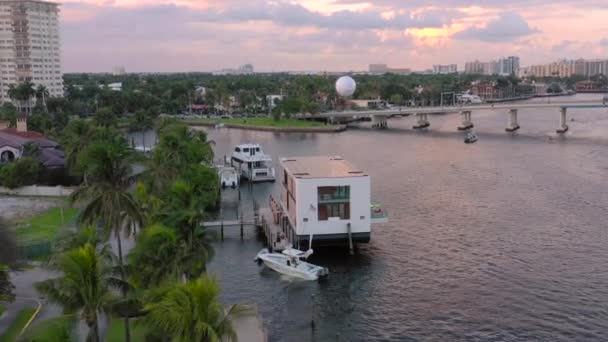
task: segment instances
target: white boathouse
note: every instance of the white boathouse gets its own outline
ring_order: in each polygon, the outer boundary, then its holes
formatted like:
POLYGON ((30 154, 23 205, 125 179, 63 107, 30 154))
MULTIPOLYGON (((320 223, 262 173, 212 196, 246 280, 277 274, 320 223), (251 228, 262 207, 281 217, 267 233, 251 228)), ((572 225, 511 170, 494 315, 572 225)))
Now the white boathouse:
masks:
POLYGON ((308 240, 312 236, 312 245, 352 245, 356 243, 366 243, 370 241, 372 223, 387 222, 386 212, 378 205, 373 205, 371 201, 371 177, 340 157, 315 156, 313 157, 300 157, 284 158, 279 161, 283 171, 279 175, 281 182, 281 198, 279 203, 271 199, 271 206, 275 223, 279 224, 287 239, 295 245, 308 246, 308 240))

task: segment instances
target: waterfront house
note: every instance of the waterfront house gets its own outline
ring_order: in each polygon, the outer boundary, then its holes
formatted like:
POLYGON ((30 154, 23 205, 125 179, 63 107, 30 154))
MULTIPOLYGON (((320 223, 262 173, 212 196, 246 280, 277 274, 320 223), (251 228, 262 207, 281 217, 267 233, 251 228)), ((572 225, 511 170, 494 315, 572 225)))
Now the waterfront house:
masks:
POLYGON ((295 244, 307 246, 308 240, 312 236, 314 246, 356 243, 366 243, 370 241, 372 223, 387 221, 386 212, 376 205, 372 205, 371 198, 371 181, 370 176, 340 157, 316 156, 314 157, 298 157, 284 158, 279 162, 283 170, 281 175, 282 181, 280 208, 283 231, 287 234, 287 238, 295 244))
POLYGON ((22 157, 24 153, 25 146, 29 143, 35 144, 38 148, 39 152, 36 156, 44 168, 49 169, 65 168, 65 160, 63 151, 60 150, 57 142, 47 138, 44 134, 37 132, 27 130, 27 117, 21 117, 17 119, 16 128, 9 128, 6 123, 0 123, 0 163, 8 163, 16 160, 22 157))

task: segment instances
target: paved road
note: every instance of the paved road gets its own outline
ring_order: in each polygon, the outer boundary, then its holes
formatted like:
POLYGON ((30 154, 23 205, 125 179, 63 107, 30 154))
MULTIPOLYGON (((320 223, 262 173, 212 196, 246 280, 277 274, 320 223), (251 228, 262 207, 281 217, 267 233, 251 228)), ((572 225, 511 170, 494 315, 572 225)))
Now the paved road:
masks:
POLYGON ((17 297, 15 301, 11 303, 5 304, 6 308, 5 312, 0 319, 0 334, 2 334, 7 330, 18 315, 23 309, 30 308, 35 308, 39 305, 36 299, 21 298, 17 297))
MULTIPOLYGON (((34 286, 36 282, 53 277, 55 273, 36 267, 25 271, 11 272, 11 280, 15 286, 15 290, 16 300, 12 303, 5 304, 7 309, 4 315, 0 319, 0 333, 6 330, 21 311, 26 308, 37 308, 40 298, 34 286)), ((55 305, 44 304, 34 323, 50 318, 54 317, 61 313, 61 308, 55 305)))

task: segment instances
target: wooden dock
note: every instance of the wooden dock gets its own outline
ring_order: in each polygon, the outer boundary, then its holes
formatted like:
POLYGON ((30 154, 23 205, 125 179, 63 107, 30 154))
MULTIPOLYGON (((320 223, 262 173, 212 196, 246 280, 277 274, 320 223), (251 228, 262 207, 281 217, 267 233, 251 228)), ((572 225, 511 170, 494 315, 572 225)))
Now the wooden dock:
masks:
MULTIPOLYGON (((261 223, 261 227, 263 230, 267 239, 267 244, 269 248, 276 250, 280 250, 284 249, 290 245, 290 243, 287 237, 280 224, 276 221, 272 211, 270 208, 262 208, 258 210, 261 223), (283 235, 283 239, 279 238, 283 235)), ((279 223, 282 218, 279 216, 278 220, 279 223)))

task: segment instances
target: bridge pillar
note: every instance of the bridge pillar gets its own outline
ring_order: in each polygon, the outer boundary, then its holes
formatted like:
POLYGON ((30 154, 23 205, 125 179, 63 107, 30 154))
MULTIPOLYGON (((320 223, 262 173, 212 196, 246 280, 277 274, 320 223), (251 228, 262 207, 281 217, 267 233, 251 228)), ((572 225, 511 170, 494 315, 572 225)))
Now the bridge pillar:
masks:
POLYGON ((428 120, 428 114, 417 113, 416 115, 415 113, 416 118, 416 122, 414 126, 413 125, 413 129, 421 129, 430 127, 430 123, 428 120))
POLYGON ((515 109, 510 109, 509 114, 509 122, 508 126, 505 130, 507 131, 505 132, 514 132, 520 129, 517 116, 518 114, 518 110, 514 108, 515 109))
POLYGON ((373 125, 372 123, 372 128, 386 128, 388 127, 387 120, 387 116, 383 115, 374 115, 373 117, 372 115, 372 119, 373 125))
POLYGON ((562 134, 568 131, 569 128, 566 122, 567 122, 567 109, 566 107, 562 107, 561 109, 560 122, 560 126, 556 131, 557 133, 562 134))
POLYGON ((462 111, 460 112, 462 120, 461 124, 458 128, 458 130, 466 130, 470 129, 474 127, 474 125, 471 120, 471 111, 465 110, 467 111, 462 111))

